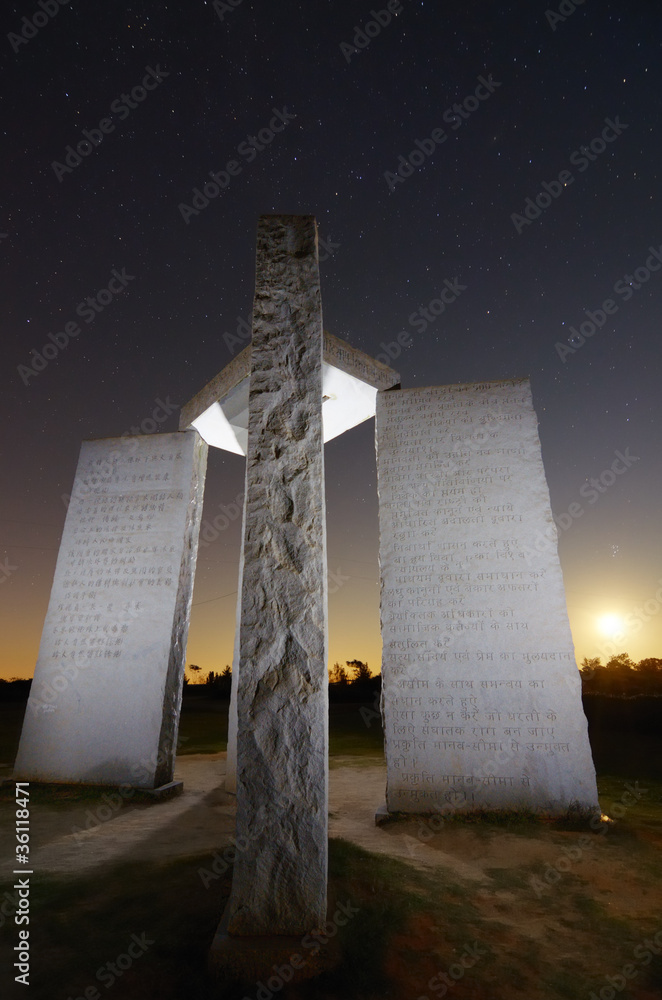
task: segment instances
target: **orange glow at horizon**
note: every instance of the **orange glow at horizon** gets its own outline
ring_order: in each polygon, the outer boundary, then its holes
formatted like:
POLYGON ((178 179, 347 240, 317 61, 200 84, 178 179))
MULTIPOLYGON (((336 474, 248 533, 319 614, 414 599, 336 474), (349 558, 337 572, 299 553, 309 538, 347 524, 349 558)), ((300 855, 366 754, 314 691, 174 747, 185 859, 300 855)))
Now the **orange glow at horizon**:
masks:
MULTIPOLYGON (((662 605, 656 615, 651 601, 644 612, 645 602, 623 598, 618 604, 632 610, 625 614, 610 613, 609 619, 601 610, 610 602, 596 598, 587 604, 583 601, 568 601, 568 610, 578 664, 585 657, 600 657, 605 664, 612 655, 626 651, 635 662, 644 658, 662 656, 662 605)), ((342 567, 342 575, 349 577, 329 599, 328 648, 328 666, 354 659, 367 662, 373 674, 381 670, 381 639, 379 627, 379 591, 376 566, 371 579, 369 567, 362 562, 353 566, 348 563, 342 567)), ((202 674, 222 671, 226 664, 232 665, 236 609, 236 567, 233 572, 221 573, 217 581, 202 580, 196 588, 191 616, 186 662, 200 665, 202 674), (219 589, 225 596, 218 598, 219 589)), ((3 616, 4 647, 0 675, 4 679, 33 676, 48 599, 47 586, 42 579, 40 588, 15 604, 6 601, 3 616)), ((358 553, 368 563, 370 553, 358 553)))
MULTIPOLYGON (((373 674, 381 670, 381 643, 379 614, 378 521, 375 481, 374 428, 370 422, 347 433, 353 437, 352 448, 344 448, 345 435, 325 447, 329 584, 328 666, 354 659, 367 662, 373 674)), ((580 522, 560 537, 560 553, 570 622, 578 665, 584 657, 600 657, 604 664, 613 655, 626 651, 635 662, 647 657, 662 657, 662 584, 657 567, 644 569, 647 552, 639 547, 627 563, 624 558, 598 566, 587 555, 592 541, 605 535, 605 526, 580 522), (608 613, 614 616, 612 634, 604 634, 598 624, 608 613), (615 616, 622 627, 616 629, 615 616)), ((222 532, 203 533, 197 563, 186 662, 200 665, 201 673, 218 672, 233 661, 241 519, 236 517, 222 532)), ((3 648, 0 677, 33 677, 57 556, 58 528, 55 524, 43 540, 49 547, 39 551, 27 545, 17 570, 2 586, 0 621, 3 648)), ((233 504, 243 488, 243 459, 218 453, 210 454, 203 522, 211 525, 221 506, 233 504)))

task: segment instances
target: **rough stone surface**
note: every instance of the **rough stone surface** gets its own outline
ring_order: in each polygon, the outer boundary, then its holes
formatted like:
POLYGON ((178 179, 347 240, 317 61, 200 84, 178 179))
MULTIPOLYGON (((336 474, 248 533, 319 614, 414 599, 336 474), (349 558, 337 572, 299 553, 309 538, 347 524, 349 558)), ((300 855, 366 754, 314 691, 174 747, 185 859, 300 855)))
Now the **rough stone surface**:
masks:
POLYGON ((212 405, 223 398, 250 376, 251 348, 249 344, 188 402, 181 408, 179 428, 183 431, 191 428, 193 421, 212 405))
MULTIPOLYGON (((378 389, 389 389, 400 382, 400 375, 388 366, 353 347, 345 341, 325 331, 323 335, 323 362, 359 379, 378 389)), ((188 402, 182 407, 180 415, 180 431, 190 429, 194 421, 212 405, 222 400, 250 376, 251 356, 251 345, 249 344, 188 402)))
POLYGON ((238 690, 237 801, 237 851, 227 924, 230 935, 303 934, 323 924, 326 910, 328 766, 328 689, 326 659, 326 574, 322 426, 322 321, 315 219, 308 216, 264 216, 259 223, 251 364, 246 505, 238 690))
MULTIPOLYGON (((326 394, 325 375, 331 368, 366 383, 375 389, 389 388, 399 383, 400 377, 397 372, 353 347, 344 341, 325 332, 323 336, 323 359, 322 376, 323 394, 326 394)), ((243 567, 243 547, 242 549, 238 591, 239 595, 232 672, 232 689, 229 713, 227 770, 225 789, 233 794, 236 790, 236 752, 237 718, 236 691, 239 668, 239 627, 241 608, 241 583, 243 567)), ((223 397, 219 394, 235 387, 234 379, 239 369, 233 362, 225 369, 189 404, 187 420, 197 418, 206 407, 219 402, 223 397)), ((347 392, 336 401, 349 428, 359 421, 351 415, 354 403, 351 393, 347 392)), ((323 399, 323 440, 329 439, 328 407, 329 401, 323 399)), ((246 357, 250 363, 250 345, 240 355, 244 366, 246 357)), ((246 425, 248 420, 248 389, 246 389, 246 425)), ((368 419, 368 414, 361 413, 359 420, 368 419)), ((333 434, 342 433, 344 428, 340 426, 333 434)), ((214 444, 213 437, 208 437, 210 445, 214 444)), ((374 416, 374 400, 371 409, 374 416)))
POLYGON ((172 782, 184 667, 184 661, 208 448, 195 432, 87 441, 83 443, 65 526, 15 768, 15 777, 42 781, 98 783, 153 788, 172 782))
MULTIPOLYGON (((227 914, 224 914, 208 953, 208 972, 225 986, 229 980, 236 984, 242 984, 248 996, 258 983, 274 982, 275 970, 288 969, 284 977, 279 979, 291 986, 329 972, 341 962, 342 954, 338 937, 323 938, 324 946, 316 946, 317 941, 308 935, 269 935, 241 936, 229 934, 227 928, 227 914)), ((264 987, 262 995, 266 997, 268 987, 264 987)))
POLYGON ((377 435, 380 536, 383 706, 387 763, 387 805, 390 812, 525 808, 558 815, 573 807, 598 809, 597 791, 557 549, 557 539, 541 457, 536 418, 527 379, 379 393, 377 408, 377 435))
MULTIPOLYGON (((226 763, 225 790, 232 794, 236 794, 237 749, 237 730, 238 726, 237 705, 237 695, 240 660, 240 640, 244 553, 243 544, 240 553, 240 559, 238 577, 238 593, 231 682, 231 693, 228 718, 227 758, 226 763)), ((242 519, 242 539, 245 535, 246 517, 246 485, 244 485, 244 499, 242 519)))
POLYGON ((401 382, 399 373, 377 359, 373 358, 341 339, 325 331, 324 340, 323 360, 325 364, 332 366, 367 383, 375 388, 383 390, 391 388, 401 382))

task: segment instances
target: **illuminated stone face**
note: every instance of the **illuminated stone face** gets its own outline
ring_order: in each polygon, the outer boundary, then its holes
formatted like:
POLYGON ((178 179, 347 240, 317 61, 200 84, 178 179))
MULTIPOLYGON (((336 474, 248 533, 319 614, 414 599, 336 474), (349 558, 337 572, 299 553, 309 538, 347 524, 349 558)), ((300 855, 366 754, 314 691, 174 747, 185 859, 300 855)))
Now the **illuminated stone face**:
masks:
POLYGON ((262 217, 258 230, 257 273, 250 379, 246 487, 237 704, 237 843, 243 846, 237 854, 227 915, 229 934, 303 934, 325 923, 326 913, 328 781, 328 697, 326 623, 326 552, 322 421, 322 320, 315 221, 312 217, 262 217))
MULTIPOLYGON (((390 388, 399 383, 400 377, 398 373, 334 336, 324 332, 322 372, 322 429, 324 443, 331 440, 375 415, 377 390, 390 388)), ((251 349, 249 345, 182 409, 180 424, 182 431, 193 426, 210 446, 245 456, 248 436, 248 410, 251 349)))
MULTIPOLYGON (((331 334, 324 331, 322 357, 322 436, 325 443, 375 415, 377 391, 398 385, 401 377, 396 371, 331 334)), ((249 383, 251 364, 251 348, 250 344, 181 409, 180 430, 195 428, 210 446, 246 456, 248 436, 249 404, 249 383)), ((233 680, 229 719, 225 788, 232 793, 236 792, 237 680, 239 669, 239 626, 241 615, 241 597, 237 609, 237 621, 232 672, 233 680)), ((238 591, 241 595, 244 552, 242 547, 239 572, 238 591)), ((248 332, 249 326, 243 321, 244 332, 248 332)))
POLYGON ((195 432, 87 441, 83 443, 70 501, 15 769, 16 777, 43 781, 123 784, 150 789, 172 781, 190 607, 208 447, 195 432))
POLYGON ((556 815, 576 804, 587 810, 598 809, 597 791, 556 543, 556 536, 528 380, 523 379, 380 393, 377 406, 378 485, 380 510, 380 563, 382 578, 383 697, 388 778, 388 811, 427 812, 480 809, 530 809, 556 815))

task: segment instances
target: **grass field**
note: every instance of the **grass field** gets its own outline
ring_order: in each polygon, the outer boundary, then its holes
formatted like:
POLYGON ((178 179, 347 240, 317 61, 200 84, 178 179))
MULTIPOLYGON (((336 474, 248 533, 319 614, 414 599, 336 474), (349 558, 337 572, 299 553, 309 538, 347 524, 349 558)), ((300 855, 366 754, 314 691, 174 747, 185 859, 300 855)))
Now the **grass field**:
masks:
MULTIPOLYGON (((662 775, 662 727, 655 731, 643 731, 634 726, 624 729, 597 723, 589 727, 594 760, 599 773, 620 774, 636 774, 641 777, 654 777, 662 775)), ((330 755, 381 756, 383 752, 383 737, 381 727, 374 710, 374 700, 364 703, 330 703, 330 755)), ((204 697, 184 698, 180 722, 178 754, 219 752, 226 749, 228 702, 204 697)), ((25 707, 23 702, 0 702, 0 765, 4 764, 6 774, 16 755, 25 707)))
MULTIPOLYGON (((227 748, 228 702, 198 697, 184 700, 180 721, 178 754, 213 753, 227 748)), ((371 707, 352 703, 340 703, 330 705, 330 755, 356 754, 380 756, 383 751, 383 740, 381 726, 371 715, 367 715, 370 726, 366 725, 361 715, 361 708, 371 707)), ((0 764, 4 764, 7 771, 16 754, 26 704, 19 702, 0 702, 0 764)))
MULTIPOLYGON (((580 826, 539 821, 527 816, 489 817, 478 823, 459 818, 433 828, 424 820, 395 820, 386 833, 420 843, 467 867, 467 875, 443 864, 429 871, 342 840, 330 841, 329 914, 339 902, 359 911, 326 947, 337 948, 337 967, 315 980, 273 989, 216 984, 205 972, 206 954, 230 889, 232 868, 206 884, 200 873, 213 862, 208 854, 103 868, 84 878, 57 878, 37 873, 32 877, 32 982, 28 991, 12 986, 11 954, 18 928, 0 915, 0 976, 10 987, 2 996, 28 996, 36 1000, 95 1000, 108 994, 122 1000, 244 1000, 378 1000, 433 1000, 444 995, 456 1000, 659 1000, 662 993, 662 782, 651 776, 659 763, 659 739, 619 734, 628 741, 628 753, 615 754, 614 739, 602 732, 595 745, 602 811, 619 817, 599 834, 580 826), (623 807, 626 784, 637 789, 636 801, 623 807), (613 767, 608 773, 601 769, 600 745, 613 767), (134 958, 115 964, 133 941, 134 958)), ((331 706, 331 756, 354 756, 358 781, 362 762, 377 758, 382 744, 378 725, 366 727, 357 704, 331 706)), ((182 713, 183 754, 222 750, 226 736, 226 705, 194 703, 182 713)), ((1 706, 2 760, 10 761, 20 725, 21 705, 1 706)), ((4 826, 12 822, 12 786, 0 796, 0 817, 4 826)), ((0 899, 12 893, 12 881, 0 886, 0 899)), ((68 792, 78 804, 90 791, 68 792)), ((58 808, 68 809, 73 800, 62 798, 58 808)))
MULTIPOLYGON (((330 842, 330 914, 338 901, 359 911, 339 933, 340 960, 335 970, 314 981, 276 991, 275 997, 415 1000, 442 995, 440 974, 453 975, 452 997, 480 1000, 579 1000, 608 987, 610 981, 631 965, 635 975, 618 994, 624 1000, 651 1000, 662 995, 662 922, 659 914, 662 834, 662 783, 655 783, 621 823, 603 837, 521 819, 467 830, 460 821, 435 834, 441 849, 458 850, 458 832, 477 850, 487 852, 493 842, 510 841, 510 858, 502 855, 480 884, 441 871, 423 871, 340 840, 330 842), (571 860, 580 850, 593 859, 592 867, 571 860), (531 843, 542 849, 543 862, 530 859, 531 843)), ((218 989, 205 972, 206 953, 230 889, 231 869, 205 887, 199 871, 210 871, 211 857, 205 855, 164 863, 115 866, 82 879, 33 878, 33 977, 28 995, 39 1000, 56 1000, 86 996, 85 989, 99 988, 103 997, 111 986, 122 1000, 164 1000, 256 997, 258 987, 218 989), (146 948, 118 978, 111 971, 117 957, 125 954, 134 934, 146 948)), ((10 921, 0 932, 4 972, 17 931, 10 921)), ((601 781, 602 802, 618 801, 624 783, 613 778, 601 781)))

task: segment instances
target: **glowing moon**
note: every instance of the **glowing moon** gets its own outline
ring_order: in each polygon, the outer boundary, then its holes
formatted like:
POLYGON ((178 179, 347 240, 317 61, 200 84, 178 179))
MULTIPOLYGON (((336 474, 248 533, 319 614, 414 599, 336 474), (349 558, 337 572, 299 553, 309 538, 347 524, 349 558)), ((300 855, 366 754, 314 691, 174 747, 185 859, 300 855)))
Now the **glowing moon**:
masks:
POLYGON ((602 634, 608 637, 615 637, 623 633, 624 625, 623 621, 618 615, 610 613, 602 616, 598 621, 599 628, 602 634))

